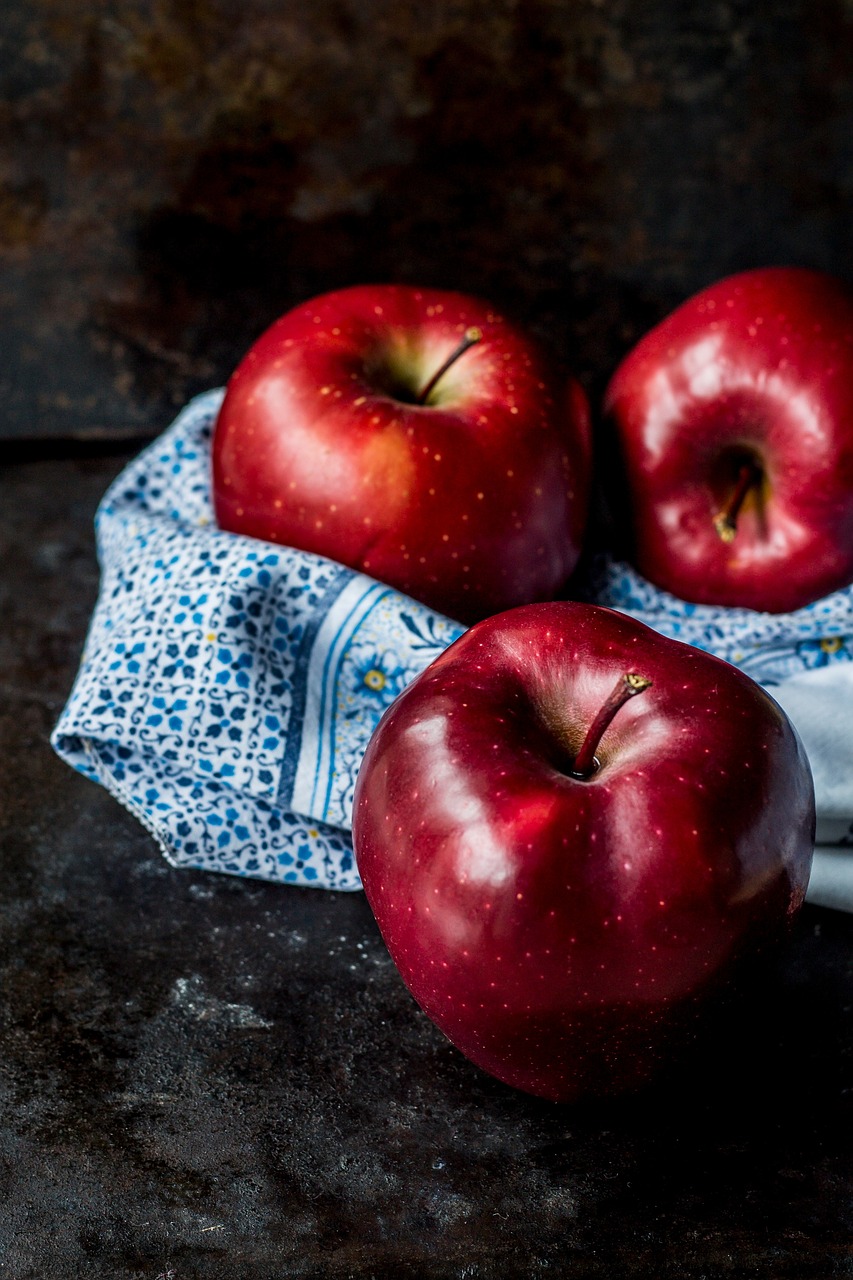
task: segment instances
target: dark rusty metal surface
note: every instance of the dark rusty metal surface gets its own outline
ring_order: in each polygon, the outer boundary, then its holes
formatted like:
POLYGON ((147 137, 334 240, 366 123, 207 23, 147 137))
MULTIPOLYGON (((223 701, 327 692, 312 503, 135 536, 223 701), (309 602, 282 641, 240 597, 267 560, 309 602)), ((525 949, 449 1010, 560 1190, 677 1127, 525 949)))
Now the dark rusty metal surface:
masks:
POLYGON ((0 469, 0 1161, 0 1274, 14 1280, 207 1280, 397 1280, 525 1280, 529 1277, 815 1280, 852 1273, 853 1257, 853 917, 807 909, 790 949, 743 992, 741 1005, 714 1013, 688 1062, 641 1096, 608 1106, 557 1108, 505 1089, 466 1063, 413 1006, 387 956, 363 897, 281 887, 169 869, 147 835, 107 795, 54 758, 46 741, 76 667, 96 589, 91 516, 119 460, 89 457, 12 464, 0 469))
POLYGON ((769 262, 792 262, 848 274, 853 181, 849 142, 853 107, 853 11, 845 0, 730 0, 651 4, 643 0, 443 0, 426 6, 406 0, 102 0, 82 7, 69 0, 4 0, 0 22, 0 430, 6 434, 155 431, 190 393, 225 379, 250 341, 283 309, 326 288, 365 279, 402 280, 482 292, 550 338, 595 389, 633 338, 682 297, 728 271, 769 262))
POLYGON ((853 7, 846 0, 648 4, 640 0, 443 0, 427 6, 407 0, 95 0, 4 0, 0 25, 0 592, 0 1275, 15 1280, 189 1280, 397 1280, 516 1280, 552 1275, 588 1280, 818 1280, 853 1274, 853 918, 806 910, 790 948, 742 993, 742 1004, 715 1013, 688 1063, 640 1097, 606 1107, 556 1108, 505 1090, 462 1060, 411 1004, 387 956, 363 899, 169 870, 147 835, 109 797, 52 757, 47 737, 73 679, 97 585, 91 517, 121 459, 108 446, 159 431, 189 393, 224 380, 250 340, 281 310, 310 294, 359 279, 407 280, 484 292, 549 338, 596 392, 632 338, 687 293, 729 270, 781 260, 850 274, 853 7))

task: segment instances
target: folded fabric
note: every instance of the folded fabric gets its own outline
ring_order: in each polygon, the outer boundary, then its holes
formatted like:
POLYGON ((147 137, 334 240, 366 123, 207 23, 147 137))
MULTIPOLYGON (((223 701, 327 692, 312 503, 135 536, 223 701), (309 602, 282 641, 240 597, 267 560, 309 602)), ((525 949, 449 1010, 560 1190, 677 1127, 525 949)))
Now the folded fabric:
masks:
MULTIPOLYGON (((103 785, 147 827, 171 864, 343 890, 360 888, 349 831, 355 777, 369 737, 384 709, 415 675, 462 632, 463 626, 365 576, 317 556, 222 532, 214 524, 209 475, 210 436, 223 393, 220 389, 199 397, 113 482, 98 511, 96 529, 103 581, 77 679, 51 740, 57 752, 79 771, 103 785)), ((835 847, 818 855, 809 897, 853 910, 853 850, 844 854, 853 821, 853 588, 839 592, 789 616, 690 605, 658 590, 625 565, 601 556, 583 593, 589 598, 631 614, 668 635, 718 654, 766 685, 791 716, 805 742, 815 776, 820 839, 835 847)))
POLYGON ((221 532, 214 526, 209 479, 210 434, 223 393, 216 390, 194 400, 167 431, 118 477, 100 505, 96 524, 102 583, 77 680, 51 740, 57 752, 83 774, 101 783, 147 827, 171 864, 343 890, 360 888, 349 833, 354 779, 369 736, 387 704, 464 628, 383 585, 323 558, 221 532))

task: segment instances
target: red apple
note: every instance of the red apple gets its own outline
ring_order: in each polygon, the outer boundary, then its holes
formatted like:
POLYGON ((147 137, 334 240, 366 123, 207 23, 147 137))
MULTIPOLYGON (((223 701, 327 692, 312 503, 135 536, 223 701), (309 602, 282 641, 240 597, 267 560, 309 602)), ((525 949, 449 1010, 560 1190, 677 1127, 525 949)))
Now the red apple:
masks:
POLYGON ((703 999, 745 958, 781 936, 803 900, 812 856, 814 801, 809 767, 795 731, 780 708, 756 683, 721 660, 654 632, 634 619, 600 607, 563 602, 522 607, 477 624, 439 657, 391 704, 368 745, 355 790, 353 830, 357 861, 368 899, 392 957, 416 1001, 460 1050, 479 1066, 511 1085, 558 1101, 635 1086, 667 1055, 673 1028, 692 1020, 703 999))
POLYGON ((577 561, 585 522, 590 464, 588 403, 578 383, 557 371, 543 350, 486 303, 460 294, 397 286, 359 286, 323 295, 281 317, 254 345, 232 376, 216 425, 213 447, 213 492, 217 521, 222 528, 325 555, 388 583, 452 617, 466 622, 517 604, 551 598, 562 590, 577 561))
POLYGON ((797 609, 853 581, 853 294, 834 278, 805 269, 771 268, 745 272, 717 283, 688 300, 639 342, 618 368, 606 393, 606 410, 621 443, 630 510, 628 545, 637 568, 655 584, 688 601, 782 612, 797 609))

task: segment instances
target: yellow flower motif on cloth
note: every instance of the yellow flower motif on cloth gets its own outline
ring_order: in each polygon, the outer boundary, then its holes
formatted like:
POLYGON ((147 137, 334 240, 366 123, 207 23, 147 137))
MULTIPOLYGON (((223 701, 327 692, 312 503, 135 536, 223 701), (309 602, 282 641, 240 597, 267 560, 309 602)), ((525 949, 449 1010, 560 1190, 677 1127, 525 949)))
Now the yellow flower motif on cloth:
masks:
POLYGON ((807 670, 826 666, 840 661, 849 662, 853 657, 853 653, 848 643, 850 637, 840 636, 826 636, 820 639, 799 642, 796 647, 797 654, 807 670))
POLYGON ((406 685, 410 676, 393 651, 366 646, 363 658, 354 664, 354 681, 349 687, 350 692, 349 701, 352 705, 352 713, 359 716, 358 705, 364 705, 363 700, 367 696, 368 714, 372 715, 377 707, 383 709, 391 703, 406 685), (360 704, 359 695, 363 698, 360 704))

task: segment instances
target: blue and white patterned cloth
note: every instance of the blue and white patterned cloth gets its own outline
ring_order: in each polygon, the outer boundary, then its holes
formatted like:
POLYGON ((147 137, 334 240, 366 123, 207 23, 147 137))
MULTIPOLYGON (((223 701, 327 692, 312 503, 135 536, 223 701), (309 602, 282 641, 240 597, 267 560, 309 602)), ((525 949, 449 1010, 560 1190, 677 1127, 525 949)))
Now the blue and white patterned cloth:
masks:
MULTIPOLYGON (((209 490, 210 440, 222 390, 201 395, 114 481, 97 514, 97 534, 103 581, 77 681, 51 741, 58 753, 83 774, 101 783, 142 821, 172 864, 300 884, 350 890, 360 888, 349 832, 354 780, 369 737, 386 705, 464 628, 389 588, 324 558, 221 532, 215 526, 209 490)), ((687 604, 658 590, 624 564, 599 558, 584 595, 635 616, 659 631, 720 655, 771 689, 801 731, 815 776, 821 840, 849 844, 853 807, 853 587, 792 614, 771 615, 687 604)))
POLYGON ((74 689, 51 739, 57 752, 83 774, 102 784, 147 826, 171 864, 350 891, 360 887, 349 834, 354 779, 368 739, 384 709, 411 679, 464 630, 461 626, 367 577, 320 557, 221 532, 215 527, 209 484, 210 437, 223 392, 215 390, 192 401, 170 428, 117 478, 102 501, 96 521, 102 588, 74 689))
POLYGON ((853 587, 841 590, 791 614, 768 614, 741 608, 724 608, 688 603, 654 586, 626 564, 601 555, 593 565, 586 593, 597 602, 633 615, 660 632, 720 656, 740 668, 763 686, 776 686, 804 672, 853 661, 853 587))

